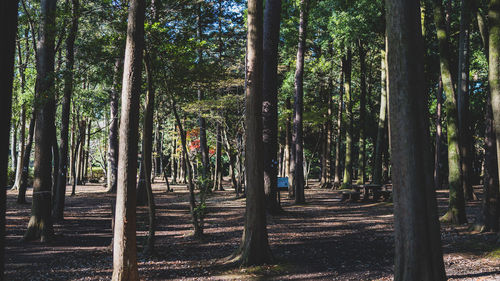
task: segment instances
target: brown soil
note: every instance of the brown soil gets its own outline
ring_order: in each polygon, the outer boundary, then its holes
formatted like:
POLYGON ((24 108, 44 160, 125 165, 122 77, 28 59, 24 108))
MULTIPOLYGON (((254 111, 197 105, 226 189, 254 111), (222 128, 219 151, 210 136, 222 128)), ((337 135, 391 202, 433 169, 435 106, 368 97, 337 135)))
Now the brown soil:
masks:
MULTIPOLYGON (((282 194, 283 215, 268 216, 269 239, 276 262, 272 265, 248 268, 237 268, 222 264, 222 260, 236 249, 241 239, 245 199, 236 199, 233 191, 226 187, 226 191, 213 193, 208 200, 208 212, 205 229, 206 236, 201 242, 190 237, 191 229, 186 186, 174 185, 174 193, 165 193, 165 184, 160 182, 154 185, 154 189, 158 218, 156 255, 151 258, 139 254, 139 267, 141 279, 148 280, 378 280, 391 280, 393 269, 393 227, 392 204, 383 202, 373 203, 356 203, 340 202, 341 194, 337 191, 318 189, 317 182, 311 183, 312 188, 306 191, 307 204, 296 206, 282 194)), ((104 187, 90 184, 77 187, 77 196, 67 196, 65 221, 54 225, 56 236, 52 243, 21 242, 29 217, 31 205, 19 205, 15 203, 16 195, 12 190, 8 192, 6 259, 6 280, 110 280, 112 271, 112 254, 108 249, 111 239, 111 202, 114 196, 103 193, 104 187)), ((454 227, 444 224, 442 232, 445 266, 450 280, 500 280, 500 259, 487 254, 496 248, 497 235, 492 233, 481 234, 468 232, 467 226, 454 227)), ((147 234, 147 209, 141 206, 138 210, 138 245, 140 253, 147 234)), ((473 221, 480 209, 480 202, 468 203, 469 222, 473 221)), ((439 191, 438 195, 441 214, 445 213, 447 193, 439 191)), ((31 190, 26 198, 31 202, 31 190)))

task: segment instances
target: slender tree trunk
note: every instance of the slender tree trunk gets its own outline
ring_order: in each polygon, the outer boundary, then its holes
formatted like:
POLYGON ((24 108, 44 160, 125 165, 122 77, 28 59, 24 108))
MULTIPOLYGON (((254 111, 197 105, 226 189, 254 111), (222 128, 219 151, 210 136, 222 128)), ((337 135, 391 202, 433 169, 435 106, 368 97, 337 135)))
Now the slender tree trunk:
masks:
POLYGON ((179 132, 181 140, 182 152, 187 175, 188 183, 189 197, 190 211, 194 230, 193 235, 196 238, 201 238, 203 235, 203 229, 199 215, 200 215, 200 211, 197 206, 196 201, 194 187, 193 177, 192 173, 191 166, 188 155, 186 139, 186 135, 182 125, 181 121, 177 112, 175 101, 172 98, 172 108, 179 132))
POLYGON ((35 123, 36 115, 36 108, 33 108, 33 111, 29 126, 28 133, 28 137, 27 141, 26 148, 23 155, 23 165, 20 183, 19 186, 17 201, 18 204, 25 204, 26 202, 25 196, 28 185, 29 171, 29 166, 32 147, 34 136, 35 123))
POLYGON ((72 12, 72 21, 70 31, 66 40, 66 69, 64 75, 64 93, 62 101, 61 126, 60 156, 57 179, 57 185, 55 193, 54 204, 52 214, 54 220, 62 220, 64 216, 63 215, 67 178, 68 162, 68 142, 71 99, 73 88, 73 77, 74 55, 74 43, 77 35, 79 14, 79 0, 72 0, 73 11, 72 12))
POLYGON ((419 1, 409 1, 387 0, 386 5, 386 14, 388 45, 389 117, 390 115, 391 153, 394 174, 393 182, 395 237, 395 258, 394 281, 446 280, 442 254, 435 192, 432 186, 431 166, 427 164, 432 161, 429 138, 429 128, 427 112, 428 101, 427 92, 424 86, 423 45, 421 34, 419 1))
MULTIPOLYGON (((293 115, 287 116, 287 135, 286 137, 289 145, 288 162, 288 166, 289 188, 289 198, 295 198, 295 186, 294 188, 295 182, 295 148, 293 140, 293 117, 295 114, 294 110, 293 115)), ((290 98, 286 98, 286 107, 289 112, 292 108, 290 98)))
POLYGON ((24 238, 26 240, 34 240, 39 238, 42 242, 51 240, 54 235, 51 214, 51 200, 52 176, 51 172, 52 154, 51 148, 55 114, 54 67, 55 24, 56 14, 56 0, 42 0, 40 4, 41 11, 40 16, 40 25, 39 29, 40 35, 37 47, 38 60, 37 65, 37 99, 38 109, 36 113, 36 123, 34 139, 35 145, 34 178, 32 208, 31 217, 24 238))
POLYGON ((466 200, 473 200, 474 196, 472 184, 472 161, 471 154, 472 136, 470 127, 469 102, 469 50, 470 22, 471 12, 472 8, 470 4, 470 0, 461 0, 459 50, 457 99, 458 112, 460 153, 462 177, 462 186, 466 200))
MULTIPOLYGON (((209 179, 210 172, 210 168, 209 149, 207 144, 206 127, 206 121, 201 112, 200 111, 199 120, 199 130, 200 146, 202 165, 202 176, 201 183, 203 192, 205 192, 208 187, 207 183, 209 179)), ((197 25, 197 36, 199 41, 203 40, 202 35, 202 25, 201 4, 198 4, 197 25)), ((200 47, 197 51, 198 55, 198 63, 201 64, 203 59, 203 52, 200 47)), ((200 101, 204 100, 204 95, 199 85, 198 87, 197 93, 198 95, 198 100, 200 101)))
POLYGON ((443 82, 443 86, 446 96, 446 100, 444 104, 447 118, 448 157, 449 174, 448 179, 450 192, 449 193, 449 207, 448 211, 441 219, 442 221, 449 222, 456 224, 462 224, 467 222, 465 211, 465 206, 464 193, 461 184, 460 147, 459 149, 459 128, 457 106, 453 77, 451 70, 452 65, 449 52, 448 33, 446 30, 445 18, 443 16, 442 5, 440 0, 434 0, 434 19, 437 29, 441 73, 441 77, 443 82))
POLYGON ((148 53, 145 54, 145 65, 147 81, 147 90, 143 129, 143 142, 142 146, 143 150, 143 162, 146 192, 147 194, 147 201, 149 208, 149 231, 147 243, 144 252, 150 255, 154 252, 156 221, 155 203, 152 190, 151 177, 152 166, 153 130, 153 122, 155 102, 155 91, 153 82, 152 63, 148 53))
POLYGON ((442 124, 442 110, 443 88, 443 84, 440 78, 438 89, 436 93, 437 100, 436 119, 436 130, 435 149, 435 153, 434 176, 434 185, 435 189, 441 189, 442 183, 442 124))
POLYGON ((263 127, 262 136, 263 134, 264 185, 264 189, 266 197, 266 208, 271 213, 277 212, 280 208, 277 198, 278 193, 277 188, 278 164, 277 158, 278 152, 278 77, 277 73, 278 59, 278 49, 280 26, 281 0, 271 0, 266 2, 264 14, 263 41, 263 66, 262 79, 263 85, 262 89, 263 101, 262 107, 263 127))
POLYGON ((373 184, 382 184, 382 157, 385 144, 386 124, 387 98, 387 93, 386 76, 387 72, 386 67, 386 53, 384 48, 381 53, 381 85, 380 108, 378 122, 377 137, 375 151, 375 160, 373 176, 373 184))
POLYGON ((17 27, 18 1, 2 1, 0 5, 1 24, 4 28, 2 30, 3 46, 3 50, 0 57, 0 65, 2 65, 2 74, 0 80, 0 87, 2 90, 2 95, 0 95, 0 130, 1 134, 0 141, 0 187, 2 187, 0 193, 0 280, 4 280, 4 269, 5 259, 4 255, 5 249, 5 232, 6 192, 5 187, 7 184, 8 151, 9 140, 8 133, 10 128, 14 70, 15 44, 17 27))
MULTIPOLYGON (((26 121, 26 106, 24 103, 21 107, 20 118, 21 118, 20 123, 20 130, 19 147, 19 151, 16 172, 15 181, 14 185, 12 189, 14 190, 18 190, 20 186, 22 174, 23 166, 24 168, 23 162, 24 158, 25 144, 26 136, 25 131, 26 121)), ((23 90, 20 92, 24 92, 23 90)))
POLYGON ((17 140, 17 126, 16 122, 12 122, 11 120, 11 141, 10 145, 11 163, 11 170, 15 171, 15 170, 17 166, 17 146, 16 148, 17 140))
POLYGON ((353 152, 352 154, 353 138, 353 124, 352 101, 351 92, 350 88, 351 84, 351 63, 352 59, 351 50, 349 47, 343 66, 345 67, 344 74, 344 95, 346 111, 346 118, 348 123, 346 127, 346 140, 345 144, 346 146, 344 166, 344 172, 342 188, 350 188, 352 181, 353 169, 352 162, 353 152))
POLYGON ((136 218, 135 193, 137 166, 139 108, 141 88, 142 56, 143 58, 144 38, 145 0, 130 0, 128 22, 122 88, 122 104, 120 126, 120 134, 118 170, 114 236, 113 251, 113 281, 132 281, 139 280, 137 264, 136 243, 136 218))
POLYGON ((92 169, 92 166, 90 161, 90 149, 91 129, 91 121, 92 121, 89 117, 88 122, 88 126, 87 137, 86 139, 87 143, 85 152, 84 167, 84 174, 83 172, 84 183, 87 183, 88 181, 88 175, 89 169, 92 169))
POLYGON ((489 20, 489 82, 493 115, 493 121, 496 140, 497 152, 497 157, 499 173, 500 175, 500 0, 490 0, 489 5, 488 22, 489 20))
MULTIPOLYGON (((340 176, 342 171, 341 168, 341 145, 343 137, 342 118, 343 114, 344 100, 344 87, 342 86, 340 88, 339 95, 337 101, 337 131, 336 136, 337 134, 337 139, 335 149, 335 165, 334 184, 334 188, 338 188, 340 185, 340 176)), ((343 85, 344 81, 345 64, 345 60, 342 58, 342 63, 340 79, 340 85, 343 85)))
POLYGON ((248 0, 247 37, 247 51, 246 108, 245 115, 246 139, 245 143, 246 159, 245 161, 247 181, 247 185, 245 185, 246 199, 246 204, 245 223, 242 240, 239 248, 234 255, 234 260, 239 262, 244 265, 256 265, 270 262, 272 258, 269 246, 266 225, 265 195, 264 188, 264 173, 262 163, 263 160, 261 152, 263 148, 262 135, 262 80, 263 50, 263 2, 258 0, 248 0))
POLYGON ((295 97, 294 108, 295 106, 293 145, 295 146, 295 182, 294 186, 295 192, 295 203, 300 204, 305 203, 304 188, 304 169, 303 165, 304 161, 303 156, 303 93, 304 95, 303 84, 304 60, 306 49, 306 42, 307 34, 306 36, 308 16, 308 0, 301 0, 300 5, 299 41, 296 61, 295 82, 295 97))
POLYGON ((115 59, 113 86, 111 91, 110 102, 110 117, 111 121, 109 126, 108 147, 108 165, 107 188, 106 192, 111 193, 115 193, 117 184, 117 172, 119 147, 118 138, 118 128, 119 124, 118 120, 119 98, 119 87, 120 67, 122 64, 122 58, 119 57, 115 59))
POLYGON ((177 163, 180 162, 180 158, 179 160, 176 160, 176 156, 177 144, 177 140, 175 137, 173 141, 172 152, 172 159, 171 163, 172 175, 171 174, 172 180, 172 184, 177 184, 177 173, 178 175, 177 163))
POLYGON ((361 91, 360 96, 360 108, 359 131, 359 142, 358 165, 358 177, 357 184, 363 184, 366 182, 365 175, 366 158, 365 147, 365 126, 366 104, 366 62, 365 58, 366 56, 364 47, 362 42, 359 40, 358 48, 360 63, 360 87, 361 91))
POLYGON ((222 158, 222 128, 220 124, 217 124, 217 134, 216 155, 216 161, 215 170, 214 185, 213 189, 222 191, 223 190, 222 183, 222 165, 223 167, 222 158))

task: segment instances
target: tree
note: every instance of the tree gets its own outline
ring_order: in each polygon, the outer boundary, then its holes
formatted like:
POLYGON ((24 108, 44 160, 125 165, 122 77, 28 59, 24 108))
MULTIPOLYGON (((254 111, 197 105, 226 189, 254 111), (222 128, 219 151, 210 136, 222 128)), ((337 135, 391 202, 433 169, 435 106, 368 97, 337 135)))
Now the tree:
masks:
POLYGON ((461 183, 460 149, 459 146, 459 129, 456 93, 454 85, 453 75, 451 70, 450 49, 448 39, 449 37, 442 9, 442 5, 440 0, 433 0, 434 8, 434 20, 437 30, 437 35, 439 50, 439 54, 441 73, 441 78, 443 82, 443 88, 446 95, 446 99, 444 106, 447 118, 448 159, 449 172, 448 179, 450 192, 449 193, 449 207, 448 211, 440 220, 457 224, 461 224, 466 223, 464 192, 461 183))
POLYGON ((497 155, 499 173, 500 175, 500 0, 490 0, 489 3, 488 22, 489 28, 488 27, 489 41, 489 82, 493 115, 493 119, 494 129, 496 137, 497 155))
POLYGON ((115 59, 115 63, 113 75, 113 85, 110 94, 110 119, 108 142, 108 165, 107 172, 108 170, 107 181, 107 192, 112 193, 116 192, 117 177, 118 169, 117 171, 118 161, 118 151, 119 147, 118 138, 118 115, 119 103, 118 90, 120 67, 122 64, 122 58, 118 57, 115 59))
POLYGON ((344 66, 344 86, 344 95, 346 111, 346 118, 348 123, 346 126, 345 134, 346 138, 345 144, 346 148, 345 151, 344 174, 343 179, 342 188, 348 188, 351 186, 352 182, 353 167, 352 163, 353 129, 353 121, 351 83, 352 57, 351 50, 352 49, 348 48, 346 56, 343 61, 342 65, 344 66))
POLYGON ((423 47, 421 34, 419 1, 409 1, 387 0, 386 5, 386 13, 388 44, 388 55, 389 110, 391 134, 391 148, 393 168, 394 221, 395 225, 395 280, 415 281, 420 280, 446 280, 443 263, 436 201, 432 183, 431 156, 429 143, 429 125, 426 107, 428 97, 424 88, 423 47))
POLYGON ((36 121, 34 137, 35 147, 33 195, 31 217, 24 238, 26 240, 34 240, 39 238, 43 242, 53 239, 53 228, 51 214, 51 191, 53 182, 51 170, 53 135, 55 114, 54 110, 55 106, 54 77, 55 37, 56 4, 57 0, 42 0, 40 4, 41 11, 40 15, 39 38, 37 46, 37 53, 38 57, 37 68, 37 96, 35 109, 37 107, 36 117, 36 121))
POLYGON ((380 104, 380 108, 378 122, 377 135, 375 151, 375 161, 373 175, 373 184, 382 184, 382 156, 385 143, 386 125, 387 99, 386 70, 386 54, 385 50, 381 50, 381 85, 380 104))
POLYGON ((12 92, 14 68, 14 62, 17 25, 18 5, 18 1, 1 1, 0 8, 1 24, 5 27, 2 31, 2 35, 4 47, 0 57, 0 64, 3 68, 0 78, 0 88, 3 89, 0 98, 0 130, 1 134, 0 143, 0 231, 0 280, 4 280, 5 223, 6 223, 5 215, 6 209, 6 192, 4 187, 7 185, 7 179, 9 140, 9 134, 11 118, 12 92))
POLYGON ((263 132, 264 178, 264 187, 266 198, 267 209, 273 214, 280 209, 277 199, 277 187, 278 165, 277 157, 278 151, 278 77, 277 73, 278 59, 278 49, 280 25, 281 0, 272 0, 266 2, 264 14, 263 57, 263 71, 262 76, 263 86, 262 90, 263 96, 262 114, 263 118, 263 132))
POLYGON ((57 184, 55 192, 54 204, 52 212, 52 215, 55 220, 62 220, 63 218, 64 203, 66 190, 68 163, 68 144, 69 124, 71 99, 73 88, 73 77, 74 55, 74 44, 78 30, 79 8, 79 0, 72 0, 73 11, 72 12, 72 21, 69 33, 66 42, 66 69, 64 75, 64 93, 62 102, 61 125, 60 160, 59 158, 58 176, 56 180, 57 184))
POLYGON ((139 106, 141 87, 142 60, 143 56, 144 40, 145 0, 131 0, 129 8, 126 47, 125 52, 122 90, 122 104, 120 124, 120 137, 118 166, 117 191, 113 251, 113 280, 139 280, 138 273, 136 247, 136 211, 135 198, 136 194, 135 185, 136 185, 138 141, 139 106))
POLYGON ((262 141, 262 67, 263 59, 262 55, 263 43, 263 20, 262 16, 263 12, 263 2, 259 0, 248 0, 247 37, 247 58, 246 103, 245 121, 246 125, 246 159, 245 163, 246 173, 246 203, 245 222, 241 244, 238 249, 233 255, 233 260, 244 265, 257 265, 270 262, 272 258, 268 242, 268 236, 266 226, 266 220, 265 199, 263 175, 262 141))
POLYGON ((303 148, 303 99, 304 91, 303 87, 304 65, 304 60, 306 49, 306 37, 308 14, 308 0, 301 0, 300 5, 299 41, 298 46, 296 63, 295 80, 295 102, 294 104, 295 108, 294 125, 293 144, 295 148, 295 174, 294 178, 295 184, 294 183, 295 195, 295 203, 300 204, 305 203, 304 188, 304 172, 303 157, 304 153, 303 148))

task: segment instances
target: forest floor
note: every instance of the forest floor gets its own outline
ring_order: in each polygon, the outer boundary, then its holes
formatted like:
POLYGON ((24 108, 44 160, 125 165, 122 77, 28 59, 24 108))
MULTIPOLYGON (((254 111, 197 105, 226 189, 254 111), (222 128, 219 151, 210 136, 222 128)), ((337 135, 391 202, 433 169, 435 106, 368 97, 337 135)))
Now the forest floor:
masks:
MULTIPOLYGON (((306 205, 295 205, 282 194, 283 215, 267 216, 270 245, 276 261, 273 265, 247 268, 229 267, 220 262, 237 248, 241 239, 243 225, 244 199, 236 199, 233 189, 212 194, 207 202, 208 214, 205 220, 205 238, 200 241, 192 239, 186 186, 174 185, 174 193, 165 193, 165 183, 159 182, 154 185, 158 220, 156 254, 152 259, 139 254, 139 272, 141 279, 150 280, 393 280, 393 252, 394 246, 392 204, 384 202, 372 203, 352 203, 340 201, 341 194, 337 191, 318 189, 317 182, 311 182, 311 188, 306 190, 306 205)), ((6 280, 110 280, 112 271, 112 254, 108 247, 111 241, 111 203, 114 195, 105 194, 103 186, 92 184, 77 187, 77 196, 68 196, 66 202, 65 221, 54 225, 56 237, 51 243, 21 242, 29 217, 31 205, 19 205, 15 203, 16 193, 8 190, 6 258, 6 280)), ((442 232, 445 266, 449 280, 500 280, 500 248, 497 235, 492 233, 479 234, 468 231, 466 225, 457 227, 442 225, 442 232)), ((141 206, 138 210, 138 245, 140 251, 147 235, 147 209, 141 206)), ((480 201, 468 203, 468 220, 472 223, 480 210, 480 201)), ((440 214, 445 212, 447 204, 447 191, 438 191, 440 214)), ((31 189, 26 199, 31 202, 31 189)))

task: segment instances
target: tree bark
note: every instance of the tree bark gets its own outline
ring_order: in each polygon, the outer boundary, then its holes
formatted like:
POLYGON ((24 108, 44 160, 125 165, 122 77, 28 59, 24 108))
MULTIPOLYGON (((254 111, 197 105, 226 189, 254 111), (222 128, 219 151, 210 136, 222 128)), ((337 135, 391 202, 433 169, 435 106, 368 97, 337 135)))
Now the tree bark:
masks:
POLYGON ((23 165, 17 200, 17 204, 26 204, 26 201, 25 197, 28 184, 29 172, 29 165, 32 147, 34 136, 35 123, 36 115, 36 106, 33 109, 32 115, 29 126, 28 133, 28 137, 25 150, 23 156, 23 165))
POLYGON ((435 149, 435 153, 434 176, 434 185, 435 189, 441 189, 442 183, 442 151, 442 110, 443 88, 443 84, 441 79, 439 79, 438 89, 436 93, 437 102, 436 117, 436 130, 435 149))
POLYGON ((43 242, 51 240, 54 234, 51 215, 51 201, 52 175, 51 171, 52 156, 51 145, 54 143, 52 138, 55 118, 54 60, 55 54, 54 50, 55 38, 56 0, 42 0, 40 4, 41 11, 40 15, 39 40, 37 46, 38 61, 37 64, 37 99, 38 109, 36 113, 36 122, 34 138, 35 146, 34 175, 32 208, 31 217, 24 238, 26 240, 34 240, 39 238, 43 242))
POLYGON ((295 184, 294 183, 295 195, 295 203, 300 204, 305 203, 304 186, 304 169, 303 165, 304 161, 303 156, 303 97, 304 93, 303 86, 304 64, 304 59, 306 50, 306 46, 308 14, 308 0, 301 0, 300 5, 299 39, 296 63, 295 80, 295 98, 294 105, 295 109, 294 124, 293 144, 295 147, 295 174, 294 178, 295 184))
POLYGON ((5 217, 6 207, 6 191, 4 187, 7 185, 8 151, 9 141, 9 133, 11 118, 11 113, 13 86, 15 48, 17 27, 18 1, 2 1, 0 5, 1 24, 4 28, 2 30, 3 46, 3 50, 0 56, 0 65, 2 65, 2 74, 0 77, 0 87, 2 90, 0 97, 0 130, 1 134, 0 141, 0 228, 0 280, 4 280, 4 269, 5 259, 4 255, 5 249, 5 227, 6 221, 5 217))
POLYGON ((462 224, 467 222, 465 211, 465 206, 464 193, 461 184, 460 147, 459 149, 459 129, 456 94, 454 86, 453 75, 451 71, 452 64, 449 52, 450 49, 448 40, 449 36, 446 27, 445 19, 443 15, 441 0, 434 0, 434 20, 436 25, 438 42, 441 73, 441 77, 443 82, 443 86, 446 96, 446 100, 444 104, 447 118, 448 159, 449 172, 448 179, 450 192, 449 193, 449 207, 448 211, 440 220, 457 224, 462 224))
POLYGON ((223 191, 222 182, 222 165, 223 167, 222 158, 222 128, 220 124, 217 124, 217 130, 216 134, 217 134, 216 155, 216 160, 214 178, 214 185, 213 189, 223 191))
POLYGON ((375 160, 373 176, 373 184, 382 184, 382 157, 385 144, 386 124, 387 98, 387 86, 386 81, 387 77, 386 60, 386 53, 385 49, 381 51, 381 85, 380 108, 378 121, 377 136, 375 151, 375 160))
POLYGON ((107 188, 106 193, 115 193, 117 184, 117 172, 119 147, 118 138, 118 125, 119 94, 118 96, 120 66, 122 65, 122 58, 119 57, 115 59, 114 73, 113 84, 110 94, 110 117, 111 121, 109 126, 108 147, 108 163, 107 188))
POLYGON ((499 173, 500 175, 500 0, 490 0, 488 17, 489 25, 489 82, 493 115, 493 121, 496 140, 497 152, 497 157, 499 173))
POLYGON ((365 175, 366 158, 365 147, 365 126, 366 104, 366 96, 367 92, 366 87, 366 56, 364 47, 362 42, 358 40, 358 48, 360 63, 360 91, 361 89, 360 98, 360 108, 359 131, 359 142, 358 165, 358 177, 357 184, 363 184, 366 182, 365 175))
POLYGON ((133 281, 139 280, 137 263, 136 234, 136 219, 135 192, 137 165, 139 109, 141 86, 142 59, 143 55, 144 41, 145 0, 130 0, 127 33, 121 98, 122 104, 120 126, 120 134, 118 170, 114 236, 113 251, 113 280, 133 281))
POLYGON ((424 86, 423 47, 421 34, 419 1, 409 1, 387 0, 386 5, 386 18, 388 42, 389 114, 391 141, 391 154, 393 166, 393 181, 395 240, 395 262, 394 281, 446 280, 442 255, 435 191, 432 186, 432 169, 428 163, 432 161, 430 148, 428 116, 427 112, 428 100, 427 92, 424 86))
POLYGON ((264 173, 262 164, 263 158, 261 152, 263 148, 262 133, 262 80, 263 50, 263 2, 258 0, 248 0, 247 37, 246 100, 245 122, 246 132, 246 139, 245 143, 246 151, 246 159, 245 164, 247 185, 245 185, 246 199, 246 203, 245 222, 242 239, 240 246, 233 256, 233 260, 238 262, 245 266, 262 264, 270 262, 272 258, 268 242, 268 238, 266 226, 266 217, 264 183, 264 173))
POLYGON ((277 196, 278 195, 277 188, 278 164, 277 158, 278 150, 278 77, 277 73, 278 59, 278 49, 280 26, 281 0, 271 0, 266 2, 264 14, 263 41, 263 65, 262 80, 263 84, 262 88, 263 102, 262 107, 263 127, 262 136, 263 134, 264 176, 264 189, 266 197, 266 208, 271 213, 275 213, 281 209, 278 203, 277 196))
POLYGON ((63 220, 63 214, 65 197, 67 180, 68 164, 68 142, 71 98, 73 90, 73 77, 74 55, 74 43, 77 35, 79 14, 79 0, 72 0, 72 6, 73 6, 71 27, 66 42, 66 69, 64 75, 64 93, 62 101, 61 126, 60 155, 57 180, 56 195, 54 199, 54 204, 52 212, 52 216, 54 220, 63 220))
POLYGON ((335 149, 335 163, 334 184, 334 188, 340 187, 340 176, 342 172, 341 167, 341 145, 343 137, 342 118, 343 114, 344 100, 344 89, 343 85, 344 81, 345 63, 345 59, 342 59, 341 64, 340 84, 341 85, 337 102, 337 131, 336 136, 337 134, 337 139, 335 149))
MULTIPOLYGON (((20 185, 23 167, 24 167, 23 163, 25 147, 25 142, 26 136, 25 132, 26 120, 26 105, 22 103, 20 115, 21 120, 20 121, 20 128, 19 147, 19 151, 17 165, 14 185, 11 190, 18 190, 20 185)), ((25 90, 20 91, 23 93, 24 91, 25 90)), ((23 85, 22 88, 24 88, 23 85)))
POLYGON ((346 118, 348 122, 345 135, 346 139, 346 146, 344 166, 344 174, 343 179, 342 188, 350 188, 352 184, 352 178, 353 172, 352 159, 353 155, 352 151, 353 141, 353 119, 351 95, 351 67, 352 60, 351 49, 349 48, 347 52, 343 66, 345 67, 344 72, 344 93, 346 112, 346 118))

